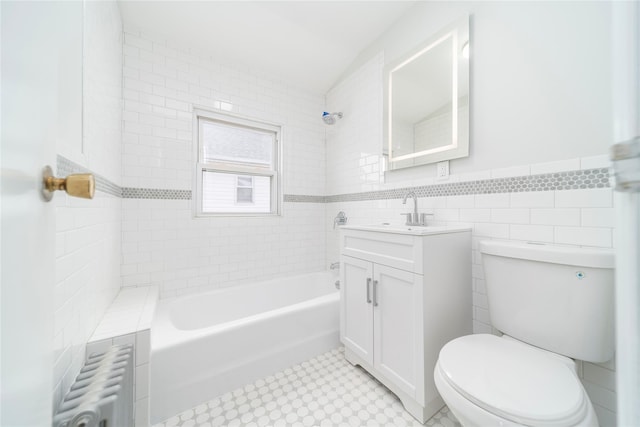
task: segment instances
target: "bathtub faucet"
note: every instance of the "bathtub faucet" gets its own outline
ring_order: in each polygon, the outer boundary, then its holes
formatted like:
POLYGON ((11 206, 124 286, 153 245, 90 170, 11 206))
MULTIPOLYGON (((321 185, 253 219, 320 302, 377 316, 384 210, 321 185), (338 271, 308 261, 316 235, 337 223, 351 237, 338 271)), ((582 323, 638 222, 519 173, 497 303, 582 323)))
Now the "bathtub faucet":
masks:
POLYGON ((334 230, 337 224, 339 226, 348 224, 347 223, 347 219, 346 215, 344 211, 340 211, 334 219, 333 226, 334 230))
POLYGON ((330 270, 334 270, 338 269, 339 271, 340 267, 340 262, 335 262, 330 264, 330 270))

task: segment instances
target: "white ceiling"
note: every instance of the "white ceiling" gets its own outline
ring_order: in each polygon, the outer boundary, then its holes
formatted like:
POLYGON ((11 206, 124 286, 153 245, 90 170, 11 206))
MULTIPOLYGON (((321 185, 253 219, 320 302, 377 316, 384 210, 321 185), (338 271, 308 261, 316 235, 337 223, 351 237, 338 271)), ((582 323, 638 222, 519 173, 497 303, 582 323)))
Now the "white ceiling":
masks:
POLYGON ((220 57, 221 61, 239 63, 321 94, 326 93, 361 51, 377 38, 417 1, 178 1, 138 1, 118 0, 124 23, 188 46, 198 48, 220 57))

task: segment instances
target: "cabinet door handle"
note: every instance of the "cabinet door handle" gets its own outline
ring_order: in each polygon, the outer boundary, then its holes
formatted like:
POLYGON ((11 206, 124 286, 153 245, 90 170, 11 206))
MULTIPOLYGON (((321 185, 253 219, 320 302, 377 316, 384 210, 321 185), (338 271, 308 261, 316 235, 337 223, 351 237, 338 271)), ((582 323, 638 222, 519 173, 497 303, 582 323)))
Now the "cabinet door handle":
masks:
POLYGON ((375 280, 373 282, 373 303, 374 307, 377 306, 378 306, 377 295, 377 288, 378 282, 379 281, 375 280))
POLYGON ((370 295, 371 278, 367 278, 366 287, 366 299, 367 303, 371 303, 372 301, 370 295))

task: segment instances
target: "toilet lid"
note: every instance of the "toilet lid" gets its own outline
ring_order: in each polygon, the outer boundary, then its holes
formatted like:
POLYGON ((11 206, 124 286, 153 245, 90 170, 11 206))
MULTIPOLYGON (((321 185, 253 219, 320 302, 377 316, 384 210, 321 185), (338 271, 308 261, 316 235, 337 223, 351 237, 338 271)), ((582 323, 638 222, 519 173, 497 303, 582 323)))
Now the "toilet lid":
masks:
POLYGON ((573 425, 585 418, 588 408, 583 389, 571 367, 556 358, 525 344, 486 334, 479 334, 461 337, 450 342, 442 348, 439 358, 439 368, 444 378, 457 391, 473 403, 498 416, 524 425, 573 425))

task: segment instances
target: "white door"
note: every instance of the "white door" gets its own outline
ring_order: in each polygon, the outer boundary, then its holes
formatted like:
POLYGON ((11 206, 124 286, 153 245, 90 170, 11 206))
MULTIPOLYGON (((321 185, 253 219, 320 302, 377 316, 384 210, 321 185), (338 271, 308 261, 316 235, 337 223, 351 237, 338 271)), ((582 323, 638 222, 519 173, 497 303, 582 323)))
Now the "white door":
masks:
POLYGON ((422 276, 410 272, 376 264, 374 268, 374 296, 373 300, 374 310, 374 367, 406 393, 414 399, 417 395, 416 385, 418 378, 424 378, 424 368, 419 347, 424 341, 422 334, 423 329, 421 312, 422 300, 422 276))
POLYGON ((341 290, 341 314, 340 318, 341 328, 341 340, 347 348, 371 365, 373 365, 373 319, 372 286, 373 274, 372 263, 343 255, 341 259, 341 290))
POLYGON ((53 347, 53 289, 55 281, 54 249, 55 229, 54 204, 44 202, 40 195, 41 171, 44 165, 55 167, 56 138, 69 122, 62 123, 59 114, 69 95, 59 88, 67 76, 67 67, 78 64, 62 60, 65 47, 59 40, 71 29, 80 34, 82 22, 77 13, 82 4, 77 2, 3 2, 1 6, 2 97, 1 179, 1 242, 1 340, 0 379, 1 385, 0 426, 51 426, 52 411, 53 347))
POLYGON ((636 2, 612 2, 612 51, 614 127, 613 142, 618 146, 612 150, 616 185, 614 204, 616 211, 616 333, 617 339, 616 358, 617 418, 618 426, 640 425, 640 238, 640 4, 636 2))

